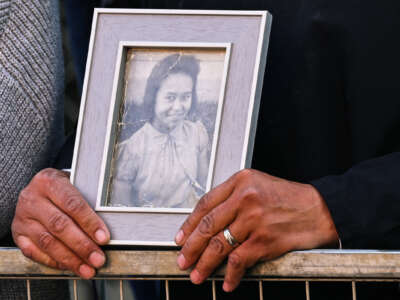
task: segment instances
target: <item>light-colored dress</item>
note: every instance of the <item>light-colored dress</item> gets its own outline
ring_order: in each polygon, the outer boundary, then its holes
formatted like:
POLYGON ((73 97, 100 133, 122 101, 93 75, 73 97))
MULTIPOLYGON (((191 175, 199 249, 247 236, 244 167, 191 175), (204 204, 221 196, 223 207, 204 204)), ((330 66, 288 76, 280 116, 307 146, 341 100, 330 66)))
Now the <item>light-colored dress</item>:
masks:
POLYGON ((116 158, 113 171, 114 175, 111 184, 109 205, 114 206, 157 207, 157 208, 170 207, 191 208, 195 205, 204 189, 205 178, 198 178, 199 168, 199 157, 204 151, 208 151, 208 133, 200 121, 194 122, 185 120, 169 133, 162 133, 155 129, 151 124, 147 123, 127 140, 118 146, 116 158))

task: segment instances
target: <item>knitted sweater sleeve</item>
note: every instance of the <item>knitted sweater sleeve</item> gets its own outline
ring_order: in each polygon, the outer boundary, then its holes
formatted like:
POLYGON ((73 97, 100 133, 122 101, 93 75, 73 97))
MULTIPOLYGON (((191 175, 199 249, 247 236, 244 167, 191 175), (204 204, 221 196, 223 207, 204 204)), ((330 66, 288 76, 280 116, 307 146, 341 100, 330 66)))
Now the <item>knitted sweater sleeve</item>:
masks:
POLYGON ((19 193, 29 182, 35 173, 41 169, 49 166, 54 154, 58 149, 63 140, 62 95, 63 90, 62 55, 60 44, 60 37, 57 1, 31 0, 0 0, 0 7, 0 240, 9 233, 10 227, 19 193))

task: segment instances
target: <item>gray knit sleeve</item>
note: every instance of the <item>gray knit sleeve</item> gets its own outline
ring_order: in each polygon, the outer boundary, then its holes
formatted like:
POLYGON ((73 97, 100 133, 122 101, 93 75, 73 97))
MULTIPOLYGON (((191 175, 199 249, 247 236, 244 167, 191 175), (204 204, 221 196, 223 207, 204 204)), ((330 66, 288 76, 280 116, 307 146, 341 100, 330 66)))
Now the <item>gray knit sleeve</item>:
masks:
POLYGON ((18 0, 2 1, 0 3, 0 239, 9 232, 19 192, 27 185, 35 173, 41 169, 49 166, 55 152, 57 152, 63 140, 62 95, 63 90, 62 57, 60 42, 57 1, 43 0, 18 0))

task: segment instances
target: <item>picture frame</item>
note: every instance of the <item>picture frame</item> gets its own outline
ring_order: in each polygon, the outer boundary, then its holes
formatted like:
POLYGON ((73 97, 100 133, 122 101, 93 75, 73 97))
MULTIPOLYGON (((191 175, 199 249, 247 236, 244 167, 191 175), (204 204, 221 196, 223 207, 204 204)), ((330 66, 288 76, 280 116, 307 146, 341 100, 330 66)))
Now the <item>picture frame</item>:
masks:
POLYGON ((130 9, 96 9, 94 13, 72 168, 71 181, 80 191, 94 210, 101 216, 111 231, 111 245, 175 246, 174 239, 175 234, 202 194, 224 181, 241 169, 250 167, 272 18, 267 11, 142 10, 130 9))

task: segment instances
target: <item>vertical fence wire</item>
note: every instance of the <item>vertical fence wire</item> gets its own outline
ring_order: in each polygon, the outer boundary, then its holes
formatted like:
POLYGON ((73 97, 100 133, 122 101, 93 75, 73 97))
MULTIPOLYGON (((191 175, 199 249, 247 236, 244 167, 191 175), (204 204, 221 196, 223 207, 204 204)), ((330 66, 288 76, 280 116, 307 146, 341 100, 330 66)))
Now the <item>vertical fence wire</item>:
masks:
POLYGON ((260 280, 259 283, 259 299, 262 300, 264 299, 263 294, 263 281, 260 280))
POLYGON ((352 281, 352 298, 353 300, 357 300, 356 289, 356 282, 354 281, 352 281))
POLYGON ((31 300, 31 291, 30 284, 30 280, 26 280, 27 295, 27 299, 30 300, 31 300))
POLYGON ((74 300, 78 300, 77 287, 77 280, 73 280, 73 288, 74 300))
POLYGON ((305 281, 305 286, 306 296, 306 300, 310 300, 310 290, 309 281, 305 281))
POLYGON ((167 280, 165 280, 165 291, 166 295, 165 299, 168 300, 170 300, 169 285, 169 281, 167 280))
POLYGON ((119 286, 120 300, 123 300, 124 299, 123 286, 123 280, 120 280, 119 283, 120 283, 119 286))
POLYGON ((216 283, 214 279, 212 282, 212 298, 213 300, 217 300, 216 291, 216 283))

